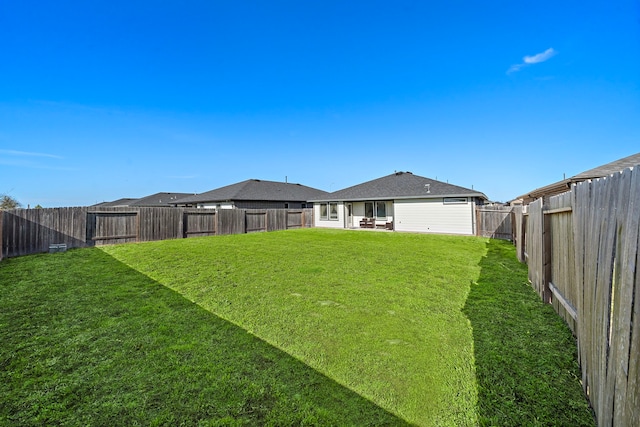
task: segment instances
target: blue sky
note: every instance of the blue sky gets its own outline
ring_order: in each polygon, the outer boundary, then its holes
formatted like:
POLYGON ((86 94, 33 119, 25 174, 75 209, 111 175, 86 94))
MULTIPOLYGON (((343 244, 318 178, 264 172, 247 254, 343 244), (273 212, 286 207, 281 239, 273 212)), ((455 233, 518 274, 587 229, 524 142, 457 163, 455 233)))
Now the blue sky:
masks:
POLYGON ((331 192, 401 170, 482 191, 492 200, 504 201, 541 186, 640 151, 640 0, 578 1, 304 1, 20 1, 0 0, 0 193, 9 193, 25 206, 79 206, 126 197, 143 197, 160 191, 198 193, 251 178, 295 182, 331 192))

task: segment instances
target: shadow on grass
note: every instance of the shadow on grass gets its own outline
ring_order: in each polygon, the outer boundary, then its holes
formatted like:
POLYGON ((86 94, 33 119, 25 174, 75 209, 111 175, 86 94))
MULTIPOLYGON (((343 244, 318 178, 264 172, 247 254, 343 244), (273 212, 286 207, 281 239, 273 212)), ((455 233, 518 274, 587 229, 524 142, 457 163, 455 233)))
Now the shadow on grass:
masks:
POLYGON ((408 425, 406 422, 242 329, 216 316, 97 249, 84 249, 49 255, 40 255, 4 260, 0 268, 0 425, 302 425, 408 425))
POLYGON ((481 272, 477 283, 472 286, 463 311, 470 321, 473 330, 474 350, 478 391, 478 417, 481 425, 551 425, 594 426, 594 419, 579 382, 580 373, 576 357, 576 344, 571 332, 551 306, 543 303, 527 282, 527 266, 517 261, 514 248, 508 241, 488 240, 486 256, 480 262, 481 272))

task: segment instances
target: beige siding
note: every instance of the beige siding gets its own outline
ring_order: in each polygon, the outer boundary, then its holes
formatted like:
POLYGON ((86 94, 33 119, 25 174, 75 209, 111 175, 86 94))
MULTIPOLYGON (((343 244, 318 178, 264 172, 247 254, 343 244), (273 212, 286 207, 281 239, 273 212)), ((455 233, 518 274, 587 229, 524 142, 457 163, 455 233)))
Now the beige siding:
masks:
POLYGON ((460 234, 469 235, 474 234, 473 224, 474 214, 474 204, 471 200, 464 204, 445 204, 442 198, 435 199, 424 199, 396 200, 394 206, 395 230, 400 231, 435 233, 460 234))

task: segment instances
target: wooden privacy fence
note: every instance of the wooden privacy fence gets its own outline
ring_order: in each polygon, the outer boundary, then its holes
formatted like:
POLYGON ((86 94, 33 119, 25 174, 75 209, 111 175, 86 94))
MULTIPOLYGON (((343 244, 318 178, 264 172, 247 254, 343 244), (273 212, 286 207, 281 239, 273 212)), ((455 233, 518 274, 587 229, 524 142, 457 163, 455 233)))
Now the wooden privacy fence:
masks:
POLYGON ((475 211, 476 215, 476 235, 479 236, 505 240, 513 240, 513 234, 512 207, 494 206, 477 206, 475 211))
POLYGON ((172 239, 211 235, 240 234, 249 232, 281 230, 295 228, 313 227, 313 209, 229 209, 219 210, 184 208, 111 208, 77 207, 76 208, 22 209, 0 211, 0 258, 18 256, 49 251, 51 245, 63 244, 68 248, 73 248, 122 243, 172 239))
POLYGON ((593 406, 599 426, 639 426, 640 421, 640 275, 638 271, 640 227, 640 166, 595 181, 579 183, 569 192, 550 198, 546 206, 539 200, 528 205, 528 215, 519 210, 515 211, 515 237, 520 260, 527 260, 531 283, 543 300, 552 303, 557 312, 564 318, 577 337, 578 355, 582 373, 582 384, 593 406))

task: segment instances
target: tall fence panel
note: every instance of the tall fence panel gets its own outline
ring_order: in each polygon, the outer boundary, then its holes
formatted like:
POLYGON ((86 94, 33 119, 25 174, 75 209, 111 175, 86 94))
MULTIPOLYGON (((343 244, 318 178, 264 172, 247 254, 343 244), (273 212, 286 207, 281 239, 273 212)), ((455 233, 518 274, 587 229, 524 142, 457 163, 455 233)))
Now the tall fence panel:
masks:
POLYGON ((573 231, 572 198, 571 193, 565 193, 550 199, 548 209, 544 209, 544 221, 549 224, 547 228, 550 235, 550 258, 550 274, 548 286, 553 295, 552 303, 556 311, 566 322, 575 334, 576 326, 578 290, 576 281, 573 231))
POLYGON ((476 209, 476 235, 479 236, 505 240, 513 240, 512 207, 490 206, 478 206, 476 209))
POLYGON ((215 210, 184 208, 119 208, 80 207, 76 208, 32 209, 0 210, 0 259, 49 251, 52 245, 64 245, 68 248, 73 248, 123 243, 171 239, 219 234, 240 234, 253 231, 270 231, 290 228, 313 227, 312 209, 293 209, 291 215, 284 209, 255 210, 235 209, 215 210))
POLYGON ((545 264, 544 261, 543 246, 544 242, 543 237, 544 226, 543 221, 543 211, 542 198, 528 205, 527 236, 536 236, 539 238, 526 238, 526 250, 529 268, 529 278, 534 288, 543 300, 548 300, 545 297, 545 286, 543 277, 545 264))
POLYGON ((50 244, 65 244, 69 248, 86 247, 86 208, 57 208, 55 209, 21 209, 0 211, 2 218, 1 246, 2 257, 18 256, 41 252, 48 252, 50 244))
POLYGON ((264 231, 268 231, 267 222, 267 218, 268 214, 266 209, 252 209, 246 211, 245 215, 246 231, 247 233, 264 231))
POLYGON ((98 246, 121 243, 127 243, 139 241, 140 233, 139 213, 137 210, 127 211, 114 211, 91 211, 87 212, 86 231, 86 237, 87 245, 91 246, 96 245, 98 246))
POLYGON ((578 336, 581 364, 583 368, 583 382, 591 398, 600 425, 640 425, 640 312, 640 276, 637 271, 640 209, 640 170, 636 167, 600 180, 578 184, 575 189, 574 212, 574 237, 576 248, 575 265, 578 281, 583 287, 578 316, 578 336))
POLYGON ((526 262, 526 247, 525 243, 527 220, 528 216, 525 212, 525 208, 522 206, 514 206, 512 212, 513 234, 513 242, 516 247, 517 258, 521 262, 526 262))
POLYGON ((283 230, 287 229, 288 221, 288 211, 286 210, 269 209, 268 212, 269 219, 268 223, 268 227, 267 231, 274 231, 283 230))
POLYGON ((184 227, 183 223, 184 215, 184 210, 176 208, 158 208, 144 207, 139 209, 139 218, 140 228, 139 241, 150 241, 176 239, 184 237, 184 227))
POLYGON ((516 220, 516 242, 525 241, 531 284, 545 301, 551 302, 558 313, 565 319, 576 335, 583 387, 591 402, 600 426, 617 426, 640 425, 640 274, 638 270, 640 234, 640 168, 636 167, 601 179, 579 183, 570 192, 549 198, 545 207, 540 199, 528 206, 528 216, 517 212, 528 225, 520 230, 516 220))
POLYGON ((183 237, 208 236, 218 234, 216 229, 217 225, 216 211, 213 209, 197 209, 195 210, 185 210, 183 215, 183 237))
POLYGON ((286 217, 286 228, 290 229, 293 228, 301 228, 305 227, 304 211, 301 210, 297 211, 288 210, 286 217))

